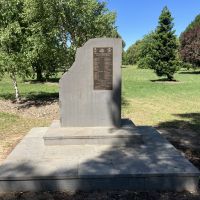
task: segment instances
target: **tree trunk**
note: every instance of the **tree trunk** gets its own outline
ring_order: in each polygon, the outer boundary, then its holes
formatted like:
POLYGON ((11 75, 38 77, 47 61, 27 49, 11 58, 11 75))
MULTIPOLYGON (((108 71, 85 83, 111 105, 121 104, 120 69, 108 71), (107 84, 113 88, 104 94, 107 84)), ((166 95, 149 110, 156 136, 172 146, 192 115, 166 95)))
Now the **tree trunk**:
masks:
POLYGON ((11 73, 10 77, 11 77, 15 91, 15 98, 16 102, 19 102, 20 100, 20 96, 18 87, 15 73, 11 73))
POLYGON ((167 73, 167 77, 169 81, 172 81, 173 80, 173 76, 168 74, 167 73))
POLYGON ((36 67, 36 69, 37 79, 36 77, 37 81, 38 81, 42 82, 43 80, 42 71, 40 67, 36 67))

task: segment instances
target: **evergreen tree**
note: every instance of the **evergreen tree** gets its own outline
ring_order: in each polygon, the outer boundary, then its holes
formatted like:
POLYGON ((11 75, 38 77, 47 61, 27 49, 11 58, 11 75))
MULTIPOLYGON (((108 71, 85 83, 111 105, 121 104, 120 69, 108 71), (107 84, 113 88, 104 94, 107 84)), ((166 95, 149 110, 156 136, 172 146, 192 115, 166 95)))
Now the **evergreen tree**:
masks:
POLYGON ((150 68, 154 69, 154 70, 158 76, 166 76, 170 81, 173 80, 173 76, 176 71, 178 71, 179 67, 179 63, 177 55, 178 50, 177 52, 178 47, 177 40, 175 35, 175 31, 173 29, 174 24, 173 23, 173 19, 170 12, 167 7, 164 7, 161 14, 159 18, 159 23, 155 32, 154 37, 154 41, 155 43, 151 53, 151 64, 150 68))

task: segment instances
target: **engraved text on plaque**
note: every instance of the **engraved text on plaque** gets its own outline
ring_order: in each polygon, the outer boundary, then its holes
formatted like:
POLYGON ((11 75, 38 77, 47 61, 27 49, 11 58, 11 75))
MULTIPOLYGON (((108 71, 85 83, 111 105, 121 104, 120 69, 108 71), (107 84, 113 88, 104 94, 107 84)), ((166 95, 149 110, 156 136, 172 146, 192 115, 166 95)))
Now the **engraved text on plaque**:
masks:
POLYGON ((94 79, 94 89, 97 90, 112 90, 113 86, 113 80, 112 82, 113 76, 113 48, 109 47, 105 47, 107 48, 93 48, 93 61, 94 79))

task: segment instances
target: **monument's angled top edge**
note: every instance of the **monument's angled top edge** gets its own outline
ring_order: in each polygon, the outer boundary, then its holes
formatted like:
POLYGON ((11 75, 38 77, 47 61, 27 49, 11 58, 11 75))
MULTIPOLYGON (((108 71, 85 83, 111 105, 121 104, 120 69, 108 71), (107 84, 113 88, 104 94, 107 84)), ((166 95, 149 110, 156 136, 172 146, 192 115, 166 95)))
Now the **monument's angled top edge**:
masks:
MULTIPOLYGON (((78 51, 80 51, 84 49, 86 46, 86 48, 91 45, 94 44, 102 46, 102 45, 99 45, 103 43, 104 44, 103 46, 107 46, 106 43, 110 44, 111 45, 120 45, 122 48, 122 39, 120 38, 113 38, 107 37, 103 37, 101 38, 92 38, 90 39, 80 47, 76 49, 76 55, 78 54, 78 51)), ((59 81, 59 83, 60 85, 65 76, 68 76, 69 72, 72 70, 76 63, 76 59, 75 59, 74 63, 72 65, 68 70, 68 71, 63 74, 59 81)), ((76 56, 74 57, 76 58, 76 56)))
POLYGON ((102 38, 93 38, 88 40, 83 46, 86 46, 90 44, 90 43, 103 42, 101 41, 107 42, 105 41, 117 42, 115 41, 122 43, 122 39, 120 38, 110 38, 104 37, 102 38))

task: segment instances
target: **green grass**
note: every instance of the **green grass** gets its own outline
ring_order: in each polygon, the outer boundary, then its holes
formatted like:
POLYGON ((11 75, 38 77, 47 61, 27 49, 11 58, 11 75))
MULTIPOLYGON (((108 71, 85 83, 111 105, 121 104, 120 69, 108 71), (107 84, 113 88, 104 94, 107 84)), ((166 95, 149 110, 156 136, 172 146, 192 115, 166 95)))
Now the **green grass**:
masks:
MULTIPOLYGON (((123 117, 129 117, 138 125, 148 125, 164 127, 189 128, 196 130, 200 130, 200 74, 192 71, 180 71, 175 76, 176 82, 156 81, 160 79, 150 70, 144 69, 139 69, 135 66, 125 66, 122 71, 123 75, 123 107, 122 109, 123 117)), ((19 87, 21 96, 30 100, 41 100, 54 99, 58 98, 58 86, 57 82, 39 83, 24 82, 19 79, 19 87)), ((6 76, 0 83, 0 99, 14 99, 14 92, 11 80, 6 76)))
POLYGON ((50 121, 49 119, 45 119, 26 117, 21 116, 17 114, 12 114, 0 111, 0 162, 2 161, 13 148, 22 138, 30 129, 34 127, 45 126, 49 125, 50 121))
POLYGON ((154 81, 159 79, 151 70, 143 69, 139 69, 135 66, 128 66, 123 68, 123 96, 128 104, 123 105, 123 116, 131 118, 136 124, 141 125, 150 125, 164 127, 187 128, 191 128, 197 131, 200 131, 200 74, 191 72, 183 71, 178 72, 175 76, 176 82, 158 81, 154 81))
MULTIPOLYGON (((18 79, 18 85, 20 92, 21 97, 24 98, 33 99, 51 97, 58 97, 58 87, 57 83, 46 83, 28 82, 24 82, 20 79, 18 79)), ((14 100, 14 91, 11 79, 8 77, 6 77, 0 81, 0 99, 9 99, 14 100)))
POLYGON ((1 130, 4 130, 9 128, 10 126, 10 124, 14 124, 18 122, 19 116, 16 116, 18 115, 2 112, 0 112, 0 118, 1 130))

